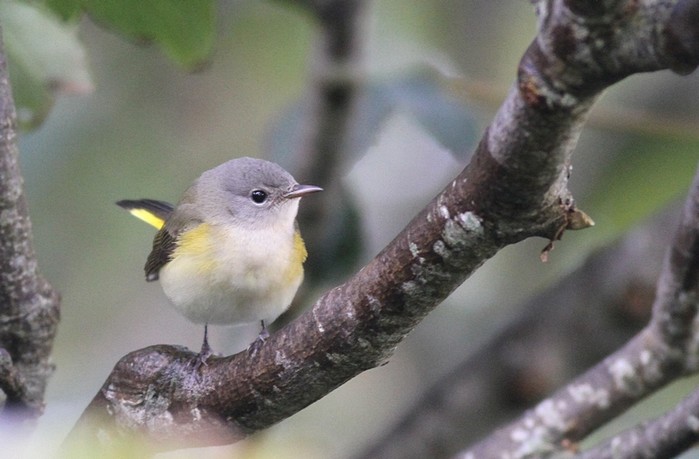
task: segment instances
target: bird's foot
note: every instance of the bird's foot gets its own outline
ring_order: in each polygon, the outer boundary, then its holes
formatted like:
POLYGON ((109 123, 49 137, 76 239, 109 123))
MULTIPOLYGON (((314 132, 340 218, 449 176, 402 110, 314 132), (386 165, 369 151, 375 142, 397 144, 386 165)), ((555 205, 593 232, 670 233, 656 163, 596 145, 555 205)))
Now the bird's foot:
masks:
POLYGON ((214 353, 208 343, 208 326, 205 326, 205 330, 204 339, 199 353, 194 360, 193 367, 194 365, 194 372, 198 371, 201 366, 206 364, 207 359, 214 353))
POLYGON ((261 330, 256 339, 249 345, 248 349, 248 353, 252 358, 256 355, 260 348, 266 341, 270 336, 265 326, 264 321, 261 321, 261 330))
POLYGON ((193 368, 196 373, 200 368, 207 365, 207 360, 213 353, 211 349, 207 347, 207 349, 203 349, 197 355, 193 361, 193 368))

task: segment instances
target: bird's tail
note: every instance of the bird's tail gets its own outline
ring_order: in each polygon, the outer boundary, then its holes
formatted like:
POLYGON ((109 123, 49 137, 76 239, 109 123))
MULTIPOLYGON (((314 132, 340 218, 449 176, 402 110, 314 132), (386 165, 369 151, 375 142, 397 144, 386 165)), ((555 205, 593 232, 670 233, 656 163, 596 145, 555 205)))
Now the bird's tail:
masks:
POLYGON ((172 213, 174 208, 172 204, 162 201, 147 199, 140 199, 138 200, 119 200, 116 204, 130 212, 134 216, 153 226, 157 229, 161 229, 172 213))

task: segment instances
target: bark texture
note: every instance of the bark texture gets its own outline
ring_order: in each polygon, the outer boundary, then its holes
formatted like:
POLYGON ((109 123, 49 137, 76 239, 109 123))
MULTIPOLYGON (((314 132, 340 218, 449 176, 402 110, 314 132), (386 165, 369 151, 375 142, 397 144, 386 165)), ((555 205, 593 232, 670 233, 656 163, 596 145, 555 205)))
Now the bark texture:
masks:
POLYGON ((59 296, 39 273, 32 242, 31 228, 19 165, 19 154, 17 146, 17 123, 14 103, 8 78, 7 63, 2 42, 0 37, 0 388, 5 395, 4 406, 0 418, 11 418, 11 422, 34 420, 42 413, 45 388, 53 371, 50 355, 59 319, 59 296))

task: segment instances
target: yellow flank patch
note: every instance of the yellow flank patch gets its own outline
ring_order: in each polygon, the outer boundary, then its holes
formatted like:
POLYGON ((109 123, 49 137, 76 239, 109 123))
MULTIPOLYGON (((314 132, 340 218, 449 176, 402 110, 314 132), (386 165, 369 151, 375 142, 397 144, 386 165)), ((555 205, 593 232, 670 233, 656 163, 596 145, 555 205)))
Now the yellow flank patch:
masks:
POLYGON ((292 258, 286 277, 288 282, 290 282, 298 278, 303 272, 303 264, 307 257, 307 251, 303 240, 298 229, 294 235, 294 242, 292 258))
POLYGON ((181 233, 177 239, 177 246, 174 251, 173 258, 184 257, 191 260, 197 271, 204 272, 209 272, 213 270, 216 264, 213 248, 210 235, 211 228, 209 224, 203 223, 194 228, 185 232, 181 233))
POLYGON ((145 209, 139 208, 128 209, 130 213, 137 218, 149 224, 157 229, 161 229, 165 222, 163 219, 157 216, 149 211, 145 209))

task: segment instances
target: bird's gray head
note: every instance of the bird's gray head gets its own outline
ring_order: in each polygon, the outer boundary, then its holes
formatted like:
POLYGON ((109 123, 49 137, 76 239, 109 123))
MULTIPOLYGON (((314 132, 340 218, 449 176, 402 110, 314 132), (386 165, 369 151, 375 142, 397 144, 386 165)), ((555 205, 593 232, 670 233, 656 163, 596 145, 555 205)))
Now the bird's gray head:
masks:
POLYGON ((299 185, 291 175, 277 164, 268 161, 246 157, 242 157, 228 161, 202 174, 187 192, 178 206, 183 212, 187 208, 196 213, 201 220, 213 223, 234 223, 255 228, 267 224, 283 223, 295 220, 299 199, 303 195, 322 190, 318 187, 307 185, 299 185))

